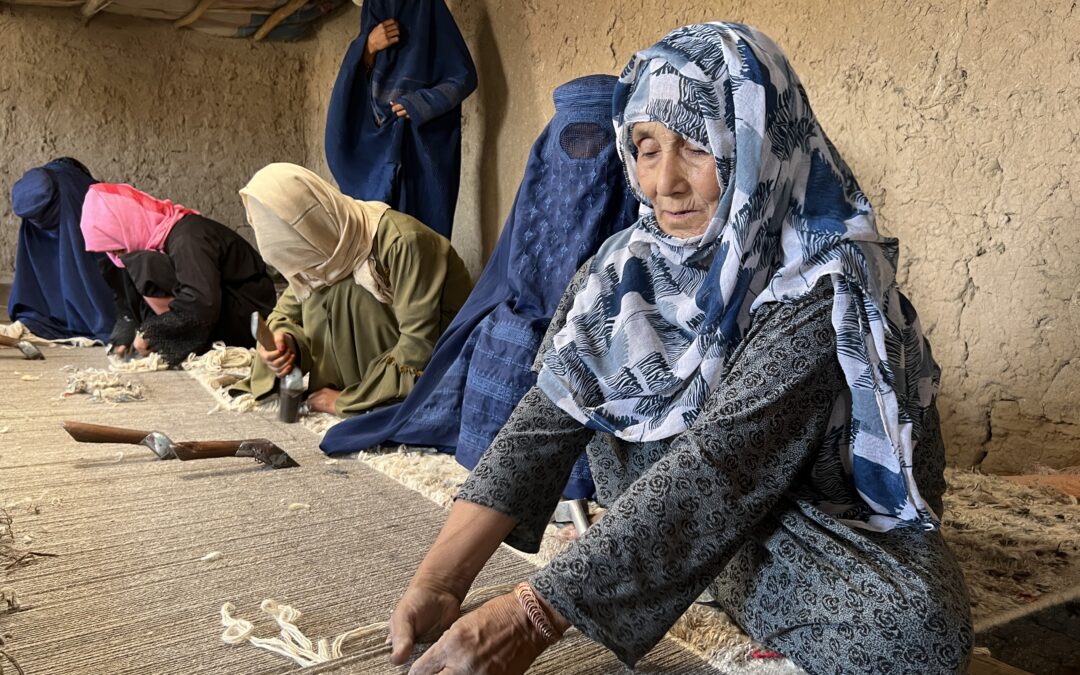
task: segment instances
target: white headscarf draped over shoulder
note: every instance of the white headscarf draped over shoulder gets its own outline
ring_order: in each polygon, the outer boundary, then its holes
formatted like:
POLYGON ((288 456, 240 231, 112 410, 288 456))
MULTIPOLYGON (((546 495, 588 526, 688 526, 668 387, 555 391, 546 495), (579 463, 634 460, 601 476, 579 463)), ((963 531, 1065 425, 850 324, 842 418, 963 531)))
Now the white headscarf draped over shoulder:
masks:
POLYGON ((923 425, 938 389, 940 371, 921 332, 915 311, 896 286, 898 243, 877 233, 873 208, 814 116, 804 90, 785 55, 773 41, 751 27, 726 22, 683 26, 631 59, 614 94, 614 117, 619 147, 631 185, 648 208, 637 182, 632 124, 654 120, 713 152, 722 193, 716 213, 702 234, 684 240, 663 232, 649 207, 635 226, 611 237, 596 254, 586 280, 543 362, 537 384, 555 404, 589 427, 635 443, 673 438, 691 428, 725 376, 729 359, 746 334, 756 310, 769 303, 788 303, 808 295, 821 280, 834 288, 832 319, 839 362, 850 390, 838 400, 820 453, 828 462, 829 493, 817 505, 840 520, 873 530, 936 526, 939 518, 920 494, 913 473, 917 455, 930 462, 944 461, 936 447, 916 454, 923 425))
POLYGON ((240 192, 249 222, 255 233, 259 250, 264 259, 285 276, 297 299, 304 300, 316 289, 332 285, 350 276, 385 305, 392 302, 392 289, 375 267, 372 255, 372 245, 380 220, 390 207, 385 203, 359 201, 343 194, 329 183, 308 169, 290 163, 272 163, 258 171, 240 192))

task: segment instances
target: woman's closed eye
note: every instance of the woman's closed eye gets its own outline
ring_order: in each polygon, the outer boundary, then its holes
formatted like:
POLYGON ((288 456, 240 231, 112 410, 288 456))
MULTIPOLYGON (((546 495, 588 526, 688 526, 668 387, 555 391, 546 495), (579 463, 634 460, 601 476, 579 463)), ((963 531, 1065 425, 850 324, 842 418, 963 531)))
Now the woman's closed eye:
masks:
POLYGON ((638 156, 640 158, 649 158, 658 156, 660 154, 661 148, 659 143, 653 139, 644 139, 637 144, 638 156))

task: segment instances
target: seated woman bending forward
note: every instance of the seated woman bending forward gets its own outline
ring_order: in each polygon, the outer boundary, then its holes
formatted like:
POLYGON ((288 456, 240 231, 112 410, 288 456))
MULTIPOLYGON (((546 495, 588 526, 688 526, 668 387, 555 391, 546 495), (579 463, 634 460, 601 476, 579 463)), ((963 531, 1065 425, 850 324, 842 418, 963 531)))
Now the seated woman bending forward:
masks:
POLYGON ((171 366, 178 366, 189 354, 205 352, 215 340, 246 348, 255 344, 249 328, 252 311, 266 312, 274 306, 275 286, 256 250, 231 228, 169 200, 159 200, 126 184, 92 184, 84 199, 80 225, 87 251, 106 253, 113 264, 101 270, 116 299, 116 321, 110 339, 115 354, 122 355, 133 349, 144 355, 155 351, 171 366))
POLYGON ((964 581, 940 534, 943 458, 935 400, 939 375, 913 309, 895 285, 897 243, 877 235, 871 206, 815 119, 795 74, 777 45, 754 29, 730 23, 681 27, 631 61, 616 92, 615 119, 620 149, 633 188, 650 211, 632 228, 610 238, 573 281, 551 326, 536 387, 525 396, 461 489, 447 523, 391 616, 392 662, 405 662, 414 641, 446 631, 414 665, 412 673, 479 672, 520 673, 571 624, 633 665, 705 590, 754 639, 784 654, 811 673, 959 673, 968 661, 971 627, 964 581), (519 589, 461 617, 460 600, 500 541, 533 552, 581 448, 586 447, 605 516, 519 589))
POLYGON ((251 377, 237 388, 263 398, 275 389, 275 375, 286 375, 297 363, 309 375, 308 402, 313 410, 347 416, 406 398, 430 358, 434 345, 472 290, 468 271, 448 240, 412 217, 389 208, 385 203, 352 200, 308 169, 280 162, 261 169, 240 192, 262 256, 288 279, 289 285, 267 320, 278 349, 269 352, 260 347, 251 377))

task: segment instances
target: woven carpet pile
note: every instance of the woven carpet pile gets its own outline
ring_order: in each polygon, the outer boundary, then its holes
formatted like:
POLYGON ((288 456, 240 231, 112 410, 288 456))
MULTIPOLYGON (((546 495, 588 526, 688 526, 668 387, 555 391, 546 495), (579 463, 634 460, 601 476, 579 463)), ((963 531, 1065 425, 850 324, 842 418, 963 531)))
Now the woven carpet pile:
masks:
MULTIPOLYGON (((0 379, 5 403, 0 407, 0 502, 12 522, 0 530, 0 635, 3 647, 27 674, 284 673, 299 669, 290 660, 247 644, 230 647, 221 641, 220 608, 227 601, 236 604, 236 615, 254 621, 258 637, 275 637, 277 627, 258 608, 269 597, 303 611, 299 626, 309 638, 332 637, 353 628, 385 620, 446 515, 438 505, 360 462, 329 462, 317 449, 319 437, 303 426, 279 424, 262 415, 223 411, 206 414, 214 402, 201 385, 181 370, 122 374, 142 387, 143 399, 115 404, 83 394, 63 395, 73 367, 105 367, 104 350, 44 347, 45 361, 24 361, 16 350, 0 350, 0 379), (64 419, 165 432, 176 441, 269 437, 303 466, 293 469, 267 471, 249 459, 231 458, 190 462, 158 461, 145 446, 74 443, 60 427, 64 419)), ((624 671, 610 653, 578 634, 547 652, 531 671, 537 673, 615 673, 624 671)), ((361 673, 404 672, 388 665, 380 634, 368 645, 356 645, 340 661, 311 668, 309 672, 361 673)), ((696 654, 668 639, 641 664, 642 671, 682 673, 715 672, 696 654)), ((478 578, 478 587, 514 582, 530 574, 532 563, 501 550, 478 578)), ((0 657, 5 674, 16 671, 0 657)))
MULTIPOLYGON (((360 626, 384 620, 440 527, 447 507, 465 472, 451 457, 417 450, 362 453, 357 461, 327 459, 316 446, 332 418, 313 414, 294 426, 276 422, 272 405, 230 402, 219 389, 242 372, 243 360, 222 352, 188 364, 188 371, 116 372, 113 387, 138 387, 142 398, 111 398, 72 384, 86 368, 107 369, 104 350, 43 346, 46 361, 24 361, 16 350, 0 350, 0 379, 6 401, 0 408, 0 508, 0 583, 0 649, 14 656, 26 673, 287 673, 299 668, 280 656, 246 645, 228 646, 220 640, 219 608, 232 601, 238 616, 254 621, 257 637, 275 637, 277 626, 257 608, 266 597, 303 611, 299 626, 309 638, 331 637, 360 626), (64 419, 160 431, 177 441, 266 437, 285 449, 302 467, 273 471, 237 457, 193 462, 159 461, 143 446, 76 444, 60 427, 64 419)), ((951 471, 944 531, 967 576, 977 625, 1080 585, 1080 507, 1072 497, 969 472, 951 471)), ((753 659, 756 647, 718 610, 696 604, 637 668, 638 672, 774 674, 803 672, 785 659, 753 659)), ((607 650, 574 633, 539 660, 530 673, 625 673, 607 650)), ((566 540, 552 525, 538 556, 519 556, 504 548, 484 569, 477 587, 518 581, 562 550, 566 540)), ((381 635, 349 649, 345 658, 305 672, 362 673, 405 672, 388 665, 381 635)))

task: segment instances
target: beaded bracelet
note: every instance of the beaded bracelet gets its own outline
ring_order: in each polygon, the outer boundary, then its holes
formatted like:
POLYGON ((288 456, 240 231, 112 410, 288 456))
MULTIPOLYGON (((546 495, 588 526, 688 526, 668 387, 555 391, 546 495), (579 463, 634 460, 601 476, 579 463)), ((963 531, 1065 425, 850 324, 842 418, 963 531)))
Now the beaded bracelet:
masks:
POLYGON ((516 598, 526 613, 533 628, 544 638, 548 645, 555 644, 561 637, 550 621, 546 612, 536 596, 534 591, 528 582, 521 582, 515 586, 513 591, 516 598))

